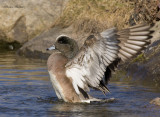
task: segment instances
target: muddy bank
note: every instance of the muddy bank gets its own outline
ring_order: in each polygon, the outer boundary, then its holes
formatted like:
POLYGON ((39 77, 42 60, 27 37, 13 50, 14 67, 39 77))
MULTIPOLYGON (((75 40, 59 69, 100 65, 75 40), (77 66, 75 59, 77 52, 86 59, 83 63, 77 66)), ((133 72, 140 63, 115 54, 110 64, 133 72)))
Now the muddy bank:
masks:
POLYGON ((148 86, 153 86, 158 88, 159 90, 160 88, 160 40, 158 40, 154 42, 145 50, 146 51, 135 58, 133 58, 130 62, 122 63, 119 66, 117 70, 114 74, 112 80, 115 81, 127 81, 138 84, 142 84, 148 86))
POLYGON ((128 75, 134 78, 135 81, 139 81, 138 80, 142 83, 146 83, 150 85, 153 85, 159 88, 160 88, 160 40, 156 41, 152 44, 152 45, 148 47, 144 54, 144 61, 138 60, 137 61, 130 64, 127 69, 128 73, 127 75, 128 75))

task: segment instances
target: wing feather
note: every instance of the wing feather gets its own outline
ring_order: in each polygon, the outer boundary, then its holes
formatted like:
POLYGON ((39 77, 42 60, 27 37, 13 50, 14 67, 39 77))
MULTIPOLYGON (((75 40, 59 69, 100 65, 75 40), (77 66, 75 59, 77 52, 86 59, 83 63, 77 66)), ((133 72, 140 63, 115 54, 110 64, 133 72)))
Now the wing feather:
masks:
POLYGON ((79 87, 84 90, 86 90, 84 88, 86 85, 103 91, 104 92, 108 91, 108 88, 104 85, 103 84, 102 80, 104 76, 104 74, 108 65, 112 63, 118 56, 118 49, 119 49, 118 45, 119 41, 116 38, 116 32, 117 32, 115 28, 107 30, 106 29, 106 33, 102 33, 104 36, 98 36, 91 39, 86 40, 86 43, 88 44, 84 44, 80 50, 79 54, 77 54, 77 56, 66 65, 66 73, 67 77, 71 79, 74 87, 77 94, 80 94, 79 88, 77 87, 79 87), (89 43, 93 41, 94 43, 91 44, 89 43), (110 39, 113 38, 113 40, 110 39))
POLYGON ((114 71, 120 61, 120 60, 124 61, 134 56, 138 53, 145 47, 149 44, 151 36, 149 35, 151 34, 150 30, 150 26, 143 24, 139 25, 136 25, 124 30, 118 31, 114 28, 108 29, 99 34, 101 35, 93 36, 93 35, 86 39, 85 43, 84 44, 81 48, 78 54, 70 61, 66 64, 66 73, 67 77, 71 79, 72 81, 73 86, 77 94, 80 94, 80 89, 83 89, 84 91, 88 91, 90 87, 101 90, 101 91, 105 93, 108 89, 104 84, 104 80, 106 84, 107 84, 111 76, 111 71, 114 71))
POLYGON ((118 40, 120 40, 119 46, 120 46, 119 54, 118 55, 122 60, 123 61, 127 60, 132 57, 133 57, 139 53, 140 53, 142 49, 143 49, 150 43, 150 39, 153 37, 151 35, 152 31, 150 30, 151 26, 144 24, 138 24, 140 25, 133 26, 127 29, 122 30, 117 33, 119 36, 118 40))

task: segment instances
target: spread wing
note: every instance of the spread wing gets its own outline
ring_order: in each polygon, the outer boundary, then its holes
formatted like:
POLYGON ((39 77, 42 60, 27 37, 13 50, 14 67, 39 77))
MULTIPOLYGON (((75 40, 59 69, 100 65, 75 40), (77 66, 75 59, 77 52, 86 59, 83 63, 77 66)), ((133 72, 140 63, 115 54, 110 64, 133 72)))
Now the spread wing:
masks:
POLYGON ((145 47, 150 37, 150 32, 149 30, 150 26, 142 25, 137 25, 139 26, 130 27, 132 28, 121 30, 123 31, 118 31, 114 28, 109 29, 104 31, 98 36, 97 37, 91 36, 87 39, 77 55, 71 61, 66 64, 66 73, 67 77, 71 79, 72 81, 73 86, 77 94, 80 94, 80 90, 82 89, 85 91, 89 91, 89 87, 95 88, 105 92, 109 89, 104 85, 104 80, 108 81, 110 77, 111 71, 112 70, 116 67, 118 63, 121 59, 124 61, 130 58, 135 55, 145 47), (104 75, 106 75, 106 78, 104 78, 104 75))
MULTIPOLYGON (((151 38, 152 38, 151 34, 154 32, 150 30, 151 26, 143 24, 139 24, 141 25, 136 25, 129 28, 118 31, 117 32, 118 37, 117 39, 121 42, 118 44, 120 48, 118 55, 118 58, 111 63, 106 69, 105 76, 104 78, 105 80, 106 85, 110 79, 111 75, 111 71, 115 71, 115 69, 120 61, 125 61, 141 53, 142 50, 146 48, 149 43, 150 45, 151 38)), ((104 31, 100 34, 105 38, 107 38, 108 34, 107 35, 108 30, 104 31)))
POLYGON ((119 51, 118 56, 123 60, 121 61, 125 61, 132 57, 133 57, 138 54, 148 46, 146 45, 149 45, 151 41, 152 35, 151 37, 151 33, 152 33, 154 32, 150 30, 151 26, 143 24, 139 24, 141 25, 136 25, 131 27, 127 29, 124 29, 118 32, 119 38, 118 38, 120 41, 119 45, 121 49, 119 51))

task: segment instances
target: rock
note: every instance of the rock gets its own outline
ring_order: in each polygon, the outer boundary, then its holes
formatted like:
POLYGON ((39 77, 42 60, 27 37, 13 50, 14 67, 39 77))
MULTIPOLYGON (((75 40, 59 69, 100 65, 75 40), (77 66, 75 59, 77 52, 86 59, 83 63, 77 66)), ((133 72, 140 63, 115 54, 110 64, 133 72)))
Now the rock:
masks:
POLYGON ((156 31, 152 34, 153 36, 153 37, 151 41, 152 41, 152 43, 158 40, 160 40, 160 21, 156 22, 152 29, 152 30, 156 31))
POLYGON ((153 35, 153 37, 151 41, 151 44, 147 47, 145 51, 137 57, 127 62, 123 63, 119 65, 119 68, 114 75, 113 81, 121 80, 122 81, 129 81, 133 82, 137 84, 141 84, 149 86, 154 86, 158 88, 160 88, 160 63, 160 42, 160 22, 156 22, 152 29, 155 31, 152 35, 153 35))
POLYGON ((154 104, 160 106, 160 98, 158 97, 150 101, 151 104, 154 104))
POLYGON ((147 86, 154 86, 160 89, 160 58, 160 40, 158 40, 154 42, 145 50, 145 52, 140 55, 132 60, 124 63, 120 65, 118 70, 115 73, 119 75, 115 75, 116 79, 123 81, 132 81, 133 83, 146 85, 147 86))
POLYGON ((11 42, 16 41, 22 44, 26 42, 50 27, 51 25, 52 27, 53 23, 57 17, 59 17, 64 7, 68 0, 42 0, 38 1, 34 0, 0 0, 0 40, 4 39, 2 40, 9 42, 11 42))
POLYGON ((82 45, 84 41, 87 36, 87 34, 79 34, 75 32, 74 33, 73 26, 71 26, 67 28, 55 27, 50 29, 44 32, 38 36, 24 44, 18 51, 17 53, 20 55, 27 57, 32 58, 47 59, 48 57, 52 52, 53 51, 46 51, 46 49, 54 44, 55 40, 58 36, 64 34, 62 35, 66 35, 76 40, 79 46, 83 46, 82 45))
POLYGON ((8 51, 12 50, 10 51, 14 51, 18 50, 21 46, 18 42, 8 42, 1 40, 0 41, 0 52, 4 52, 8 51))

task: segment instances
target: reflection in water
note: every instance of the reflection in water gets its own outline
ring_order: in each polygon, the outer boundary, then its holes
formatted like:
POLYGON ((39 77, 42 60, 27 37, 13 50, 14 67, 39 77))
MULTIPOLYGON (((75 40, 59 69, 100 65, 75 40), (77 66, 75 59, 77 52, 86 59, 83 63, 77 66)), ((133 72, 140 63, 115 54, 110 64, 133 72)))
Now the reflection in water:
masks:
MULTIPOLYGON (((112 93, 106 95, 108 99, 114 97, 117 101, 110 103, 102 103, 80 104, 72 104, 63 102, 58 100, 53 90, 51 83, 50 84, 48 73, 46 69, 46 61, 42 60, 28 59, 21 57, 16 56, 12 51, 7 53, 0 53, 0 116, 24 116, 22 117, 29 116, 47 116, 51 117, 55 116, 60 117, 60 116, 67 117, 65 116, 80 117, 86 116, 88 117, 97 116, 95 117, 101 116, 99 117, 106 116, 112 117, 119 116, 123 117, 126 116, 132 117, 139 116, 151 116, 158 117, 160 114, 160 107, 149 104, 150 100, 160 95, 159 91, 157 91, 151 87, 147 87, 125 84, 122 82, 118 82, 110 83, 109 87, 112 93)), ((99 98, 107 98, 100 92, 96 91, 92 91, 91 94, 92 95, 99 98)))
POLYGON ((33 80, 38 78, 40 80, 47 80, 45 79, 47 78, 43 77, 47 75, 45 65, 46 67, 46 63, 45 61, 37 60, 33 59, 31 60, 17 56, 14 55, 14 53, 7 53, 9 54, 4 53, 0 55, 0 75, 1 81, 3 80, 7 80, 7 79, 11 81, 13 81, 16 79, 10 79, 13 78, 28 78, 33 79, 33 80))
POLYGON ((101 103, 83 104, 79 104, 81 103, 76 104, 66 103, 62 102, 64 103, 60 103, 53 106, 48 112, 48 116, 53 116, 53 115, 58 117, 62 116, 66 116, 66 115, 74 117, 92 116, 100 116, 100 117, 109 115, 110 117, 115 116, 119 113, 115 112, 112 112, 107 109, 107 106, 103 106, 105 105, 101 103))

